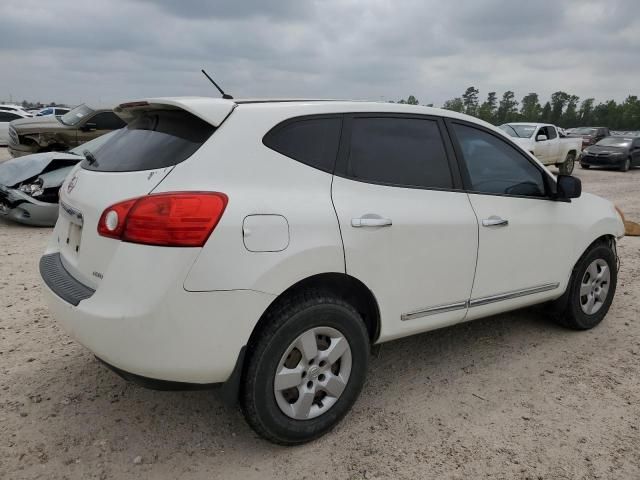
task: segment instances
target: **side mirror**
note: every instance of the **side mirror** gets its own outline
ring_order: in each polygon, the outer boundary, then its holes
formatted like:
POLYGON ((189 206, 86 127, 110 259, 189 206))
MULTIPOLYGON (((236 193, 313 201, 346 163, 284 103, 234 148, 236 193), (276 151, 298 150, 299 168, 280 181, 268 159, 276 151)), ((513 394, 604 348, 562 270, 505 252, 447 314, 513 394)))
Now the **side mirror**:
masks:
POLYGON ((557 180, 557 191, 556 198, 557 200, 566 201, 572 198, 577 198, 581 196, 581 191, 582 191, 580 179, 576 177, 568 175, 558 175, 557 180))
POLYGON ((93 131, 97 129, 97 125, 94 123, 87 123, 81 127, 80 130, 85 131, 93 131))
POLYGON ((540 134, 542 135, 536 135, 536 140, 537 142, 549 140, 547 139, 549 138, 545 135, 540 134))

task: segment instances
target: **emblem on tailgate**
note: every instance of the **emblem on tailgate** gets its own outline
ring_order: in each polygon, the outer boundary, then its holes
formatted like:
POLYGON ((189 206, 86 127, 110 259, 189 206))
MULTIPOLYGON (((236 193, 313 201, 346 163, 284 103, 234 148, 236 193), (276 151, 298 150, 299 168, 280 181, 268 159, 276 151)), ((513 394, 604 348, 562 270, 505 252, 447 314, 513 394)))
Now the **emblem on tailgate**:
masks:
POLYGON ((69 182, 67 186, 67 193, 70 194, 71 192, 75 187, 78 179, 76 175, 74 175, 69 182))

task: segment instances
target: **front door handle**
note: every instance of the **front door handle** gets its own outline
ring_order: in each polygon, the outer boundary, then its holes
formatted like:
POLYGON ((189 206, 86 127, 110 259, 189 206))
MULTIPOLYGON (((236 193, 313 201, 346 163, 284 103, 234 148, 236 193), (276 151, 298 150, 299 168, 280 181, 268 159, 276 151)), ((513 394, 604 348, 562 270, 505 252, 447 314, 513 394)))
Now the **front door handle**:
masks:
POLYGON ((504 219, 498 216, 493 215, 488 218, 482 220, 482 225, 485 227, 501 227, 508 226, 509 222, 507 219, 504 219))
POLYGON ((392 220, 387 218, 379 217, 381 216, 368 214, 358 218, 352 218, 351 223, 352 227, 360 228, 361 227, 386 227, 392 225, 392 220))

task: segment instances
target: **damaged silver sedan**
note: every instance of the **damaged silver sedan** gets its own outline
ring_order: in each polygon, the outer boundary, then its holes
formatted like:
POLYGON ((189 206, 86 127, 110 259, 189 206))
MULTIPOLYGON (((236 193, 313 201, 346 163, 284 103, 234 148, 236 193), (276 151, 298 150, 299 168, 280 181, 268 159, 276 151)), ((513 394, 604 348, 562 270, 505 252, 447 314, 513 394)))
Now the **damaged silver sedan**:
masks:
POLYGON ((58 218, 59 200, 59 190, 66 177, 76 164, 95 153, 115 132, 111 132, 65 152, 44 152, 16 158, 0 163, 0 215, 17 222, 34 226, 54 226, 58 218))

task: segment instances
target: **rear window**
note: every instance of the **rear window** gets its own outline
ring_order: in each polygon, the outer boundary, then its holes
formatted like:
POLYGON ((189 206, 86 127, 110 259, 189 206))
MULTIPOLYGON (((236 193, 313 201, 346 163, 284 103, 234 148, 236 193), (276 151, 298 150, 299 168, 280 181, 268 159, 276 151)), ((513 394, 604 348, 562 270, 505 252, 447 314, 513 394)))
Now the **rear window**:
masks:
POLYGON ((300 162, 329 173, 333 172, 339 145, 342 119, 338 118, 317 117, 308 119, 296 119, 277 126, 264 137, 263 142, 269 148, 300 162))
POLYGON ((118 172, 148 170, 173 166, 185 160, 198 150, 214 132, 215 127, 183 110, 154 110, 136 117, 124 128, 118 131, 103 145, 95 150, 92 157, 82 162, 82 167, 88 170, 118 172))

